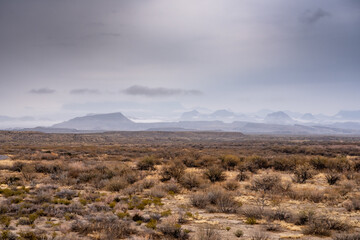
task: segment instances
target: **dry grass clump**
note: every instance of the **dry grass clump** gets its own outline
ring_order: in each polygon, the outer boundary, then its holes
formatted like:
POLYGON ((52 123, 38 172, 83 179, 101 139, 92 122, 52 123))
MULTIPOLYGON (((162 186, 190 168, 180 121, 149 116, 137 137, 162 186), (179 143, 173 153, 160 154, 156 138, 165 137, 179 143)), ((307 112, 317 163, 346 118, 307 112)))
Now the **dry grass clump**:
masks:
POLYGON ((198 229, 195 240, 221 240, 222 238, 220 234, 212 227, 210 226, 206 226, 208 227, 200 228, 198 229))
POLYGON ((333 185, 337 183, 340 180, 341 176, 339 173, 332 171, 328 171, 330 172, 326 173, 325 177, 329 185, 333 185))

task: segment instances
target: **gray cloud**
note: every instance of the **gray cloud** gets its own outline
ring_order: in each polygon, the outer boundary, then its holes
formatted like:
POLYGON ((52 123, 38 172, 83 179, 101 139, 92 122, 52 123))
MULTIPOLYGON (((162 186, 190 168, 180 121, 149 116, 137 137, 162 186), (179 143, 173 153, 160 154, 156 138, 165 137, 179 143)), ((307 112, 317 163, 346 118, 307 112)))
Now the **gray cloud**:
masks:
POLYGON ((100 91, 96 89, 89 89, 85 88, 81 88, 79 89, 74 89, 70 91, 70 94, 76 95, 89 94, 100 94, 100 91))
POLYGON ((330 17, 331 17, 331 13, 328 12, 320 8, 316 9, 318 10, 307 10, 301 15, 300 20, 305 23, 310 24, 314 24, 316 23, 323 18, 330 17))
POLYGON ((56 92, 55 90, 47 88, 41 88, 37 89, 31 89, 29 92, 33 94, 52 94, 56 92))
POLYGON ((123 91, 125 94, 132 95, 140 95, 150 97, 162 97, 166 96, 183 95, 201 95, 202 93, 201 91, 197 90, 186 90, 182 89, 162 88, 163 87, 156 88, 152 88, 144 86, 135 85, 128 88, 123 91))
MULTIPOLYGON (((130 100, 139 103, 155 101, 164 98, 179 102, 187 107, 228 108, 239 111, 252 111, 263 108, 331 112, 341 109, 358 108, 360 95, 355 91, 359 89, 360 35, 358 28, 360 21, 360 0, 240 0, 187 0, 179 1, 157 0, 145 1, 123 0, 78 0, 74 1, 24 0, 0 1, 0 100, 10 102, 0 106, 0 111, 10 115, 25 114, 47 114, 49 110, 61 115, 75 111, 58 107, 70 102, 69 91, 76 88, 119 90, 135 84, 139 86, 127 89, 121 94, 91 94, 86 91, 76 91, 70 94, 80 103, 93 100, 106 102, 129 101, 129 96, 136 95, 130 100), (56 89, 56 94, 48 94, 46 101, 31 94, 23 94, 39 86, 46 86, 56 89), (193 96, 200 92, 183 89, 200 89, 207 94, 194 100, 193 96), (250 99, 249 101, 238 101, 239 97, 250 99), (273 100, 278 98, 285 99, 281 102, 273 100), (152 88, 159 85, 165 88, 152 88)), ((144 111, 158 111, 153 107, 144 107, 144 111)))

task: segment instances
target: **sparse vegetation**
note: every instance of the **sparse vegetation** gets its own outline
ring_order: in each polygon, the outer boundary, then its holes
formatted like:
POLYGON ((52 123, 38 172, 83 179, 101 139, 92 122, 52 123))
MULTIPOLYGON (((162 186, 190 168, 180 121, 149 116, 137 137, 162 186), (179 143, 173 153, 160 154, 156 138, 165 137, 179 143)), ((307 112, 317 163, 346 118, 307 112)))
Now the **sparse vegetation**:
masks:
POLYGON ((135 138, 131 133, 112 133, 76 135, 66 134, 11 133, 3 132, 0 136, 1 153, 12 157, 0 163, 0 239, 156 239, 273 239, 273 236, 304 234, 311 238, 315 236, 340 240, 359 240, 359 226, 356 221, 360 207, 360 167, 360 139, 354 138, 245 136, 240 139, 223 137, 216 138, 208 137, 207 133, 186 133, 180 138, 169 139, 165 133, 151 133, 155 136, 144 141, 140 132, 135 138))

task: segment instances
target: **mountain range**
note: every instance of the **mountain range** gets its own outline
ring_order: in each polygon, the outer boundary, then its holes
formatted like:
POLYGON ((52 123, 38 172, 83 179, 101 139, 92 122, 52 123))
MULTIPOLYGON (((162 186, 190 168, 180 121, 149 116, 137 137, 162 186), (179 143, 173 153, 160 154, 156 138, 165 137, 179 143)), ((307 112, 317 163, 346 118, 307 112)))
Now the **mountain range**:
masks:
MULTIPOLYGON (((360 111, 341 111, 337 114, 333 116, 315 115, 308 113, 303 114, 289 111, 281 111, 273 112, 269 110, 263 110, 258 113, 248 114, 239 114, 225 109, 221 109, 211 113, 202 113, 197 110, 182 113, 178 121, 164 122, 156 122, 146 123, 131 119, 119 112, 103 114, 91 114, 80 117, 76 117, 66 121, 55 124, 49 127, 43 127, 20 129, 21 130, 47 132, 58 132, 56 133, 71 132, 75 133, 82 132, 122 131, 212 131, 241 132, 251 134, 322 134, 326 135, 341 134, 347 134, 360 135, 360 111)), ((9 121, 15 119, 1 115, 0 121, 9 121)), ((26 118, 17 118, 21 120, 26 118)))

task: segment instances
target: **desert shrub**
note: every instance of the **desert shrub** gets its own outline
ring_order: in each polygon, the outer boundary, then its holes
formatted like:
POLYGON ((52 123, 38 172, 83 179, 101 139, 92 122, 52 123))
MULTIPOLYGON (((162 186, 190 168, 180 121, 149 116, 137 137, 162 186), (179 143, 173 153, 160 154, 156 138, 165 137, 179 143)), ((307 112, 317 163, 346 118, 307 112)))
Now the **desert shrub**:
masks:
POLYGON ((266 240, 270 239, 268 235, 262 231, 257 231, 253 233, 250 237, 251 240, 266 240))
POLYGON ((206 208, 206 207, 209 203, 208 197, 206 193, 195 193, 190 196, 190 201, 193 206, 199 208, 206 208))
POLYGON ((156 186, 152 188, 148 194, 149 196, 158 198, 162 198, 166 196, 167 194, 166 190, 165 192, 164 189, 160 186, 156 186))
POLYGON ((293 181, 297 183, 301 183, 301 184, 306 182, 307 180, 312 178, 313 176, 313 172, 309 165, 303 165, 298 167, 297 167, 294 172, 294 174, 293 181))
POLYGON ((311 158, 309 162, 312 167, 317 170, 322 170, 327 168, 328 162, 328 158, 322 157, 313 157, 315 158, 311 158))
POLYGON ((212 166, 217 163, 218 158, 211 156, 201 156, 197 161, 198 166, 201 167, 207 167, 212 166))
POLYGON ((224 171, 220 166, 211 166, 206 169, 204 174, 206 178, 208 178, 211 182, 224 181, 226 178, 224 171))
POLYGON ((35 169, 34 165, 30 165, 26 164, 28 165, 24 165, 21 170, 22 175, 26 181, 30 181, 34 179, 35 177, 34 172, 35 174, 35 169))
POLYGON ((250 172, 255 172, 260 169, 265 169, 270 167, 268 159, 264 157, 258 156, 254 155, 256 156, 253 156, 247 157, 245 161, 246 163, 247 170, 252 171, 250 172))
POLYGON ((77 192, 73 190, 68 189, 65 189, 61 190, 54 195, 58 198, 66 199, 70 200, 76 196, 77 196, 77 192))
POLYGON ((281 226, 279 224, 273 223, 267 223, 265 226, 266 231, 275 232, 277 232, 281 230, 281 226))
POLYGON ((162 185, 163 190, 169 193, 177 194, 181 192, 181 188, 175 181, 171 181, 167 183, 162 185))
POLYGON ((305 225, 309 223, 310 222, 312 222, 315 216, 315 212, 311 211, 302 210, 295 216, 294 223, 297 225, 305 225))
POLYGON ((233 191, 237 190, 239 186, 238 182, 234 180, 230 180, 230 181, 225 182, 223 185, 224 188, 229 191, 233 191))
POLYGON ((137 162, 137 168, 140 170, 154 170, 155 168, 155 166, 157 162, 154 157, 150 156, 148 156, 141 159, 141 160, 137 162))
POLYGON ((296 159, 292 158, 276 158, 272 161, 272 165, 275 170, 280 171, 291 171, 295 169, 296 165, 296 159))
POLYGON ((242 237, 244 234, 242 230, 239 229, 235 231, 234 235, 238 238, 242 237))
POLYGON ((297 189, 289 191, 287 194, 289 197, 295 200, 299 200, 302 201, 307 200, 317 203, 321 202, 327 199, 327 196, 326 196, 324 191, 323 190, 311 189, 306 188, 304 189, 297 189))
POLYGON ((279 184, 281 180, 280 176, 276 174, 270 174, 266 173, 268 174, 263 174, 259 176, 253 178, 252 182, 251 183, 251 189, 255 191, 260 191, 269 192, 274 190, 279 189, 279 184))
POLYGON ((180 179, 184 173, 186 167, 185 166, 181 161, 174 161, 162 167, 162 169, 160 173, 161 179, 163 181, 167 181, 173 178, 177 180, 181 180, 180 179))
POLYGON ((199 175, 199 174, 192 172, 187 172, 181 177, 180 182, 180 184, 185 188, 191 190, 191 189, 199 187, 202 184, 203 180, 199 175))
POLYGON ((210 227, 201 228, 197 231, 196 238, 198 240, 220 240, 222 239, 220 234, 212 227, 208 226, 210 227))
POLYGON ((241 210, 241 214, 243 215, 247 218, 260 219, 262 219, 264 212, 263 208, 262 208, 258 206, 243 206, 241 210))
POLYGON ((312 219, 312 220, 306 227, 303 232, 304 234, 308 235, 329 236, 331 235, 331 230, 342 231, 346 231, 350 229, 350 226, 337 220, 328 217, 320 216, 321 217, 316 217, 312 219))
POLYGON ((15 234, 8 230, 3 230, 0 235, 0 239, 3 240, 14 240, 18 239, 16 234, 15 234))
POLYGON ((360 240, 360 233, 354 233, 352 234, 337 234, 334 238, 333 236, 333 240, 360 240))
POLYGON ((340 172, 349 171, 351 170, 351 163, 345 158, 336 158, 332 159, 329 159, 327 163, 327 169, 331 170, 332 171, 336 171, 340 172))
POLYGON ((10 169, 11 171, 20 172, 21 172, 21 171, 23 167, 24 165, 25 167, 25 163, 17 161, 16 162, 15 161, 10 169))
POLYGON ((41 233, 38 233, 30 231, 23 231, 19 232, 19 234, 21 238, 19 239, 23 240, 21 239, 28 240, 44 240, 48 239, 45 234, 41 233))
POLYGON ((141 181, 142 188, 144 189, 148 189, 152 188, 155 184, 155 180, 153 179, 145 179, 141 181))
POLYGON ((51 174, 56 173, 60 171, 61 171, 61 169, 60 165, 54 164, 37 163, 36 165, 35 163, 35 171, 39 173, 51 174))
POLYGON ((237 173, 236 180, 240 182, 243 181, 247 181, 245 180, 249 179, 249 177, 247 173, 245 172, 240 172, 238 175, 237 173))
POLYGON ((32 223, 29 218, 24 217, 20 217, 18 220, 17 224, 20 225, 31 225, 32 223))
POLYGON ((360 172, 360 162, 358 159, 358 161, 354 163, 353 167, 354 171, 359 172, 360 172))
POLYGON ((235 201, 234 197, 229 193, 221 189, 216 188, 212 188, 208 192, 196 193, 192 195, 191 194, 190 200, 192 205, 198 208, 205 208, 211 205, 217 209, 214 211, 217 211, 225 213, 232 213, 237 212, 239 208, 241 205, 239 202, 235 201))
POLYGON ((279 207, 274 210, 266 211, 264 213, 268 219, 269 220, 273 221, 276 220, 285 221, 289 221, 289 220, 294 218, 293 213, 290 211, 284 208, 279 207))
POLYGON ((211 187, 213 188, 206 189, 206 191, 209 203, 212 204, 216 204, 217 199, 226 192, 224 190, 218 187, 211 187))
POLYGON ((127 187, 128 185, 128 184, 127 180, 123 177, 114 177, 106 182, 106 186, 105 187, 108 191, 117 192, 127 187))
POLYGON ((4 225, 5 227, 9 227, 9 226, 11 222, 11 217, 10 217, 6 215, 0 215, 0 224, 4 225))
POLYGON ((142 176, 139 175, 139 173, 133 170, 129 170, 131 171, 127 171, 122 177, 124 177, 129 184, 133 184, 139 180, 142 176))
POLYGON ((177 239, 188 239, 189 237, 188 232, 182 229, 180 224, 178 224, 177 219, 171 218, 166 218, 162 223, 158 225, 157 229, 166 236, 171 237, 177 239))
POLYGON ((237 166, 240 161, 240 158, 234 155, 229 155, 231 154, 223 156, 220 157, 221 163, 224 168, 228 170, 232 170, 237 166))
POLYGON ((360 199, 356 198, 352 198, 354 199, 349 200, 344 203, 344 206, 347 211, 359 211, 360 209, 360 199))
POLYGON ((326 179, 329 185, 333 185, 336 184, 337 181, 340 180, 341 175, 338 173, 333 171, 329 171, 325 176, 326 179))
POLYGON ((93 232, 99 232, 103 237, 100 239, 114 239, 123 238, 127 237, 135 231, 131 228, 129 223, 125 221, 120 219, 115 215, 111 214, 111 215, 100 214, 95 216, 87 216, 85 220, 77 220, 72 223, 71 227, 72 231, 78 232, 83 235, 87 235, 93 232))
POLYGON ((215 203, 219 211, 225 213, 233 213, 237 212, 240 206, 240 204, 234 200, 234 198, 231 194, 226 192, 221 192, 223 193, 216 199, 216 203, 215 203))

